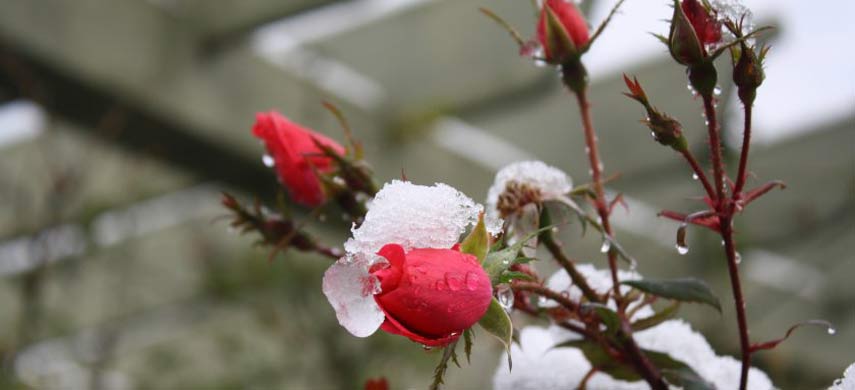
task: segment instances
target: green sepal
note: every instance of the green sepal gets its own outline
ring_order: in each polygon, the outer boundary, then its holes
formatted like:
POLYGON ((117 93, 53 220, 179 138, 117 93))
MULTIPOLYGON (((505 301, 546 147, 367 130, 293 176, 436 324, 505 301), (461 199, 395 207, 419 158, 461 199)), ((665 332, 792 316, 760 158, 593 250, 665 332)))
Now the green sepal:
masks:
POLYGON ((486 331, 498 339, 504 346, 508 355, 508 359, 509 369, 512 368, 512 363, 510 351, 513 335, 513 325, 508 314, 494 296, 492 299, 487 311, 479 321, 479 325, 486 331))

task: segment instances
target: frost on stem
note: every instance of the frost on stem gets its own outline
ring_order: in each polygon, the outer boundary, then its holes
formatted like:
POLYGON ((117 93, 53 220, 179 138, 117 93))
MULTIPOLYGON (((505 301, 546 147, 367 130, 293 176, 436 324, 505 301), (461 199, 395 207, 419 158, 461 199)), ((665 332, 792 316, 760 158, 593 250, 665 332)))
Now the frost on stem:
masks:
MULTIPOLYGON (((355 336, 366 337, 374 333, 384 321, 384 315, 373 296, 381 292, 378 280, 368 272, 375 263, 387 261, 376 254, 386 244, 399 244, 406 250, 417 248, 434 248, 447 249, 458 243, 461 235, 471 226, 476 224, 483 207, 457 190, 445 184, 436 184, 432 186, 424 186, 396 180, 386 184, 370 203, 362 225, 352 229, 353 237, 346 242, 344 246, 347 253, 326 271, 323 280, 323 291, 335 311, 339 323, 355 336)), ((486 224, 490 233, 497 234, 501 228, 501 221, 495 220, 486 224)))

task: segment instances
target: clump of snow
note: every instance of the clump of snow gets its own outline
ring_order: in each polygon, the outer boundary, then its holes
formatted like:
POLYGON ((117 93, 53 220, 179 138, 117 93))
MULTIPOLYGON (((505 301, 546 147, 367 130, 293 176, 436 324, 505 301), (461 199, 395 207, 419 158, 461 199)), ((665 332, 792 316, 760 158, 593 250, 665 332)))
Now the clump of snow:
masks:
POLYGON ((843 374, 843 378, 835 380, 831 387, 828 388, 828 390, 855 390, 855 363, 853 363, 845 370, 843 374))
POLYGON ((509 164, 497 172, 493 183, 488 191, 487 204, 491 213, 495 211, 500 196, 505 190, 510 182, 526 185, 539 190, 542 200, 555 199, 566 194, 572 190, 572 182, 569 176, 559 169, 548 165, 541 161, 523 161, 509 164))
POLYGON ((322 285, 322 290, 335 311, 338 322, 353 335, 359 337, 366 337, 372 334, 378 329, 385 319, 384 314, 375 301, 374 294, 380 293, 380 284, 376 277, 372 276, 368 271, 371 261, 361 255, 350 255, 340 259, 325 272, 322 285))
MULTIPOLYGON (((548 329, 530 325, 521 330, 520 343, 512 345, 511 352, 514 362, 513 372, 508 370, 507 357, 502 357, 493 379, 494 390, 515 389, 561 389, 576 388, 592 367, 579 350, 574 348, 551 348, 563 341, 579 339, 578 335, 553 325, 548 329)), ((690 366, 702 377, 720 389, 738 388, 741 363, 730 356, 717 356, 701 334, 692 330, 690 325, 681 320, 669 320, 656 327, 635 333, 636 340, 642 348, 666 353, 690 366)), ((603 373, 596 373, 588 382, 587 389, 622 390, 649 389, 648 385, 642 381, 630 382, 614 379, 603 373)), ((775 387, 766 374, 753 367, 749 372, 748 390, 769 390, 775 387)))
MULTIPOLYGON (((470 227, 476 224, 484 207, 452 187, 439 183, 432 186, 424 186, 396 180, 385 185, 370 203, 362 226, 352 228, 353 237, 344 244, 346 255, 327 270, 323 279, 323 291, 335 311, 339 323, 356 337, 366 337, 374 333, 386 318, 373 297, 381 292, 379 280, 368 272, 373 264, 386 260, 376 254, 383 246, 392 243, 401 245, 406 250, 417 248, 450 248, 458 242, 462 234, 470 227)), ((496 234, 501 230, 502 220, 485 221, 489 233, 496 234)))
MULTIPOLYGON (((551 348, 565 341, 581 339, 579 335, 556 325, 546 328, 530 326, 522 329, 519 343, 512 346, 511 352, 514 362, 514 369, 509 373, 505 355, 501 360, 493 379, 495 390, 510 389, 561 389, 576 388, 592 367, 579 350, 572 348, 551 348)), ((682 320, 668 320, 655 327, 634 333, 634 337, 641 348, 665 353, 689 366, 719 389, 738 388, 742 363, 729 356, 718 356, 703 335, 693 330, 689 324, 682 320)), ((576 267, 594 290, 602 295, 612 289, 610 270, 597 270, 592 264, 580 264, 576 267)), ((587 389, 630 390, 650 388, 644 381, 628 382, 614 379, 603 373, 596 373, 588 382, 587 389)), ((573 284, 567 273, 561 269, 547 280, 547 288, 566 294, 571 300, 578 301, 582 298, 582 291, 573 284)), ((754 390, 767 390, 775 388, 767 375, 758 369, 752 368, 749 372, 748 388, 754 390)), ((619 280, 641 280, 641 275, 635 272, 619 271, 619 280)), ((635 318, 642 318, 653 314, 652 308, 646 307, 637 312, 635 318)), ((854 364, 846 373, 855 376, 854 364)), ((554 302, 546 301, 543 306, 554 306, 554 302)), ((630 287, 622 286, 622 292, 628 292, 630 287)), ((843 387, 829 390, 855 390, 843 387)), ((609 306, 614 308, 614 304, 610 301, 609 306)))
MULTIPOLYGON (((467 228, 477 223, 479 214, 483 211, 483 207, 459 191, 445 184, 438 183, 433 186, 426 186, 395 180, 385 185, 377 194, 369 206, 364 222, 357 228, 352 229, 353 237, 344 244, 347 253, 359 253, 372 255, 385 245, 391 243, 399 244, 406 250, 414 248, 449 248, 456 244, 467 228)), ((497 234, 501 229, 501 222, 496 220, 486 221, 488 231, 492 234, 497 234)))

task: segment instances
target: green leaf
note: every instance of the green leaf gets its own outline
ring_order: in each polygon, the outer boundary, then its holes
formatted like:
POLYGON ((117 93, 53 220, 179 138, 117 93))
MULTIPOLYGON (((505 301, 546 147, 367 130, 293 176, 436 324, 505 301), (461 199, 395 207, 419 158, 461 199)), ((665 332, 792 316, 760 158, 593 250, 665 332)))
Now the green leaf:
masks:
POLYGON ((643 379, 640 375, 636 373, 632 366, 615 360, 604 350, 600 344, 592 340, 583 339, 581 340, 572 340, 558 344, 554 348, 570 347, 579 349, 591 365, 599 371, 605 373, 613 378, 628 381, 637 381, 643 379))
POLYGON ((707 304, 715 308, 721 313, 721 305, 719 300, 705 282, 694 278, 680 278, 667 280, 645 279, 639 280, 625 281, 621 283, 632 287, 653 295, 665 298, 688 302, 694 302, 707 304))
POLYGON ((620 318, 613 310, 602 304, 592 303, 582 305, 583 310, 593 310, 597 315, 605 326, 607 335, 614 336, 620 328, 620 318))
POLYGON ((472 346, 473 344, 474 330, 471 328, 464 330, 463 334, 464 342, 465 342, 464 347, 465 355, 466 353, 467 363, 471 363, 471 359, 470 361, 472 346))
POLYGON ((485 226, 484 219, 484 213, 481 211, 478 222, 467 237, 463 241, 460 246, 461 252, 473 255, 477 257, 479 263, 483 263, 490 246, 490 238, 485 226))
MULTIPOLYGON (((643 379, 631 365, 613 360, 597 341, 583 339, 569 341, 558 344, 554 348, 570 347, 579 349, 585 356, 592 366, 615 379, 630 381, 637 381, 643 379)), ((660 369, 664 378, 671 384, 682 387, 687 390, 715 390, 714 386, 704 380, 688 365, 671 357, 665 353, 647 350, 641 350, 655 366, 660 369)))
POLYGON ((458 341, 454 341, 448 345, 443 349, 443 354, 440 361, 437 366, 434 372, 434 378, 429 390, 437 390, 441 387, 439 386, 444 383, 444 379, 443 379, 448 367, 448 362, 453 356, 456 361, 455 353, 454 351, 456 347, 458 341))
POLYGON ((537 236, 542 232, 552 228, 555 226, 548 226, 532 232, 527 235, 514 244, 502 250, 496 252, 492 252, 487 255, 482 265, 485 270, 490 277, 491 281, 494 286, 500 283, 501 276, 519 257, 519 252, 527 241, 537 236))
POLYGON ((651 328, 673 317, 677 312, 680 305, 680 301, 674 301, 672 304, 651 316, 640 319, 631 324, 633 331, 639 331, 651 328))
POLYGON ((499 283, 510 283, 514 280, 523 280, 532 281, 535 279, 530 275, 522 272, 506 271, 501 275, 499 283))
POLYGON ((513 326, 508 314, 494 297, 491 302, 485 315, 480 319, 479 324, 483 329, 501 341, 505 347, 508 354, 509 367, 512 367, 510 352, 510 347, 512 342, 513 332, 513 326))

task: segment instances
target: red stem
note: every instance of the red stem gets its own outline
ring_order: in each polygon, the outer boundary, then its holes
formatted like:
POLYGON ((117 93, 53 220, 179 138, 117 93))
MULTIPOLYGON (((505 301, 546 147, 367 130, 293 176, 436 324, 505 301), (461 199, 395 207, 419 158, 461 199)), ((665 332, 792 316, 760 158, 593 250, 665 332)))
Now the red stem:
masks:
POLYGON ((722 218, 722 238, 724 239, 727 258, 728 267, 735 306, 739 331, 741 355, 741 370, 740 385, 739 389, 743 390, 746 389, 750 364, 751 353, 748 327, 745 306, 745 300, 743 295, 739 273, 736 251, 734 244, 730 217, 726 218, 722 218))
MULTIPOLYGON (((740 390, 746 389, 751 355, 749 333, 745 308, 745 303, 739 273, 736 250, 733 238, 732 220, 735 210, 735 199, 725 199, 723 181, 724 170, 719 131, 713 97, 709 95, 703 96, 705 113, 707 120, 712 162, 715 177, 716 193, 715 210, 719 214, 721 233, 724 244, 739 330, 741 355, 741 365, 740 390)), ((745 165, 747 161, 748 142, 744 142, 740 164, 740 175, 744 184, 745 165)), ((746 115, 746 131, 750 126, 750 115, 746 115)), ((750 135, 746 132, 745 141, 750 141, 750 135)), ((734 194, 739 194, 734 187, 734 194)), ((745 114, 751 114, 749 109, 745 114)), ((733 195, 735 198, 739 195, 733 195)))
POLYGON ((716 198, 716 193, 709 181, 705 173, 689 149, 685 149, 687 150, 681 151, 681 153, 690 165, 692 169, 697 177, 701 182, 709 198, 715 200, 716 198))
POLYGON ((743 140, 737 177, 734 189, 734 196, 739 196, 739 195, 744 187, 746 181, 747 171, 747 164, 749 152, 751 136, 752 118, 752 105, 749 104, 744 106, 744 119, 743 140))
MULTIPOLYGON (((587 151, 591 168, 591 174, 594 191, 597 197, 594 201, 595 206, 600 217, 604 233, 609 237, 613 237, 609 219, 609 211, 605 197, 602 181, 601 162, 597 145, 597 141, 590 114, 590 104, 587 98, 586 89, 580 89, 576 94, 579 107, 581 113, 587 151)), ((619 282, 617 272, 617 255, 613 249, 607 252, 613 286, 619 286, 619 282)), ((613 289, 615 295, 619 301, 620 295, 619 288, 613 289)))
MULTIPOLYGON (((584 133, 591 170, 592 182, 596 198, 594 204, 600 217, 603 231, 609 238, 613 238, 612 230, 609 219, 610 213, 602 181, 602 172, 596 136, 591 117, 590 106, 585 88, 575 90, 570 88, 575 92, 581 114, 584 133)), ((613 287, 614 297, 618 307, 618 314, 621 320, 621 330, 625 338, 622 343, 625 351, 640 375, 655 389, 667 389, 667 385, 662 378, 660 373, 638 346, 633 338, 630 324, 623 312, 622 298, 619 287, 619 281, 617 273, 617 252, 612 248, 607 253, 613 287)))
POLYGON ((714 98, 711 94, 703 97, 705 113, 708 129, 710 146, 716 197, 716 210, 721 213, 724 205, 724 171, 722 159, 721 142, 714 103, 714 98))

